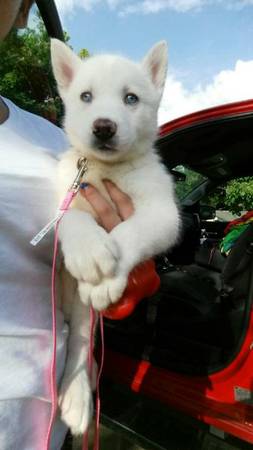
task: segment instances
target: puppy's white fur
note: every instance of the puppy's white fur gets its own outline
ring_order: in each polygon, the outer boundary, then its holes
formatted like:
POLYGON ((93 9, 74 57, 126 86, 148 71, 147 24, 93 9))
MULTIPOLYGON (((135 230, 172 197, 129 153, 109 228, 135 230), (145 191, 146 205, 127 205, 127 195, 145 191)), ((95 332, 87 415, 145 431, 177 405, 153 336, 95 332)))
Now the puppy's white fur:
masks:
POLYGON ((96 213, 79 194, 60 224, 60 237, 66 268, 78 282, 78 294, 72 296, 72 307, 70 308, 69 292, 65 293, 68 305, 67 309, 71 311, 71 326, 69 344, 69 355, 60 396, 60 402, 63 417, 74 433, 81 433, 86 429, 90 413, 91 396, 87 376, 85 379, 86 357, 89 335, 88 305, 92 304, 95 309, 102 310, 119 299, 126 287, 128 275, 135 265, 173 246, 177 240, 180 220, 174 197, 173 187, 170 175, 162 164, 153 146, 157 131, 157 112, 165 81, 167 65, 167 47, 165 42, 161 42, 154 46, 140 65, 119 56, 106 55, 96 56, 81 60, 64 44, 56 40, 52 40, 52 63, 59 90, 65 105, 65 129, 72 146, 70 150, 64 154, 59 165, 59 195, 62 200, 77 172, 77 162, 80 157, 86 157, 88 161, 88 170, 85 181, 93 185, 111 202, 102 180, 109 179, 131 197, 134 207, 134 214, 127 220, 121 223, 108 234, 96 221, 96 213), (110 120, 116 124, 118 130, 113 138, 113 149, 105 151, 98 149, 94 142, 93 125, 96 120, 101 118, 110 120), (124 99, 129 92, 138 96, 139 101, 133 104, 127 104, 124 99), (81 97, 82 92, 91 92, 93 101, 86 103, 81 97))

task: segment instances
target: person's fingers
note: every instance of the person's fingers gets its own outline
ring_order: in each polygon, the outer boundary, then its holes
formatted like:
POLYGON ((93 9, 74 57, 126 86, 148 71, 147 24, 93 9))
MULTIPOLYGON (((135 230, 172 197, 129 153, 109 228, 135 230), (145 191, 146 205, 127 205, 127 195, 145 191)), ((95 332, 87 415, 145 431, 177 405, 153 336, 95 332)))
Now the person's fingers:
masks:
POLYGON ((117 225, 121 222, 121 219, 117 212, 113 208, 110 204, 101 194, 95 187, 91 185, 87 185, 84 189, 80 189, 81 194, 90 204, 99 217, 99 223, 105 230, 109 232, 117 225))
POLYGON ((127 219, 132 215, 134 211, 134 207, 131 198, 125 193, 120 190, 115 184, 108 180, 103 180, 104 183, 112 201, 115 204, 117 212, 119 216, 123 221, 127 219))

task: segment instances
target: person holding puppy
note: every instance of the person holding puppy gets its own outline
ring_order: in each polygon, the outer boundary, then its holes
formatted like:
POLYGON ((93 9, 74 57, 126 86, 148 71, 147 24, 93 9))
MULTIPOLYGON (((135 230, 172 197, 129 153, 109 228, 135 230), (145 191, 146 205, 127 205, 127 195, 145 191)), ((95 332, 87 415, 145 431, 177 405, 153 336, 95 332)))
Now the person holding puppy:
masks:
MULTIPOLYGON (((57 205, 52 202, 55 189, 54 178, 58 155, 67 149, 68 143, 63 132, 46 120, 21 109, 7 99, 0 97, 0 202, 1 206, 0 227, 1 262, 0 267, 0 357, 2 362, 0 369, 0 450, 43 450, 49 423, 51 407, 50 401, 49 372, 51 360, 52 340, 51 296, 50 292, 53 232, 46 236, 38 247, 32 247, 29 242, 34 235, 54 216, 57 205)), ((81 193, 96 211, 101 225, 108 231, 132 214, 133 208, 130 198, 109 181, 106 187, 115 205, 115 210, 91 185, 81 193)), ((13 27, 22 28, 26 26, 28 16, 33 0, 0 0, 0 40, 4 39, 13 27)), ((59 383, 64 369, 68 331, 61 312, 57 312, 57 379, 59 383)), ((58 450, 62 447, 66 432, 66 426, 58 418, 55 423, 51 443, 51 449, 58 450)))

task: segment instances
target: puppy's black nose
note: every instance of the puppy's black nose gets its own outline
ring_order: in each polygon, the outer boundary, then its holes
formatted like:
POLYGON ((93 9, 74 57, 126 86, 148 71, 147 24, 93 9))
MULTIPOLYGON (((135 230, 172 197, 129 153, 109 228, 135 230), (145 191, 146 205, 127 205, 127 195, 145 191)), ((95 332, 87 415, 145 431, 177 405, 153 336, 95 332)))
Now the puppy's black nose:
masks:
POLYGON ((100 118, 100 119, 95 120, 93 124, 93 133, 98 139, 102 141, 106 141, 110 139, 116 134, 117 128, 117 124, 109 119, 104 119, 100 118))

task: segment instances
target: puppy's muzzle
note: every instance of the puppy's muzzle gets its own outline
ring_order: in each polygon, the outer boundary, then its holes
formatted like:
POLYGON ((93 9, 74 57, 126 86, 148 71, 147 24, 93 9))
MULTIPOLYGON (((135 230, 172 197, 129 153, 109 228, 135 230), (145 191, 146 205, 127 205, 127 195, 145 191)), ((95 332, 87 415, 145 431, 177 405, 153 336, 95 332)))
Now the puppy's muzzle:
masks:
POLYGON ((92 131, 94 135, 101 143, 105 143, 114 137, 117 131, 117 124, 109 119, 103 119, 101 118, 94 121, 92 131))

